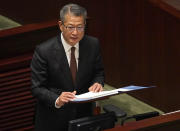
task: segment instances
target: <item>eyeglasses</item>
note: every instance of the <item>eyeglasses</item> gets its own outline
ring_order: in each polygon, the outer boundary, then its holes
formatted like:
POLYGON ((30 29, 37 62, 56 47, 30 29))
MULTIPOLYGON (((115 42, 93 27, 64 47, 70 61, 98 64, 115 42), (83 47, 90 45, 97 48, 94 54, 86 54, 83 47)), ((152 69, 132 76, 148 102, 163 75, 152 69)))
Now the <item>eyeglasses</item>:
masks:
POLYGON ((75 30, 75 29, 79 32, 83 32, 85 27, 84 26, 80 26, 76 27, 69 25, 70 26, 66 26, 63 24, 64 27, 70 32, 76 31, 75 30))

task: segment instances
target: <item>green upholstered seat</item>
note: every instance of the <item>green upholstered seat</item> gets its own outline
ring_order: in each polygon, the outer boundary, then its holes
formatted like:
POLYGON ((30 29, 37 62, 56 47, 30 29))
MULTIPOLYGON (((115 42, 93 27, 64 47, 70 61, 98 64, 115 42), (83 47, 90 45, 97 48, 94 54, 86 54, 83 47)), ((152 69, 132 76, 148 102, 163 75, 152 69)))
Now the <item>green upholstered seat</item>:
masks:
POLYGON ((0 30, 2 30, 12 28, 19 26, 20 26, 22 25, 4 16, 0 15, 0 30))
MULTIPOLYGON (((157 111, 161 114, 165 113, 164 112, 143 102, 125 93, 117 95, 111 97, 108 99, 98 101, 98 103, 101 107, 101 111, 103 112, 102 108, 104 104, 105 105, 110 104, 117 106, 127 113, 127 116, 135 115, 136 114, 140 114, 148 112, 157 111)), ((110 90, 115 89, 115 88, 109 85, 105 84, 104 90, 110 90)))

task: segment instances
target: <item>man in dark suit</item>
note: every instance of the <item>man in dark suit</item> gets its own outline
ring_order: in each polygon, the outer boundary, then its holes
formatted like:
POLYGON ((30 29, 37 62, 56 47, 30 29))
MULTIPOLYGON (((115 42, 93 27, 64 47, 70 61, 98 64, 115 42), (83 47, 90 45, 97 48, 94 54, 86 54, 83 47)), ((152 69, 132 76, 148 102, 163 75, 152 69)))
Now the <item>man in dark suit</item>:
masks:
POLYGON ((31 65, 32 73, 32 93, 37 99, 36 107, 35 128, 38 131, 66 131, 68 126, 68 121, 74 119, 78 118, 92 115, 92 103, 72 103, 71 100, 75 98, 75 94, 81 94, 89 91, 98 92, 103 90, 104 78, 104 70, 101 57, 100 50, 99 41, 95 38, 90 36, 84 35, 84 30, 86 22, 86 18, 87 14, 85 9, 79 5, 73 4, 68 4, 63 7, 60 12, 60 17, 59 26, 62 33, 55 37, 50 39, 36 47, 33 57, 31 65))

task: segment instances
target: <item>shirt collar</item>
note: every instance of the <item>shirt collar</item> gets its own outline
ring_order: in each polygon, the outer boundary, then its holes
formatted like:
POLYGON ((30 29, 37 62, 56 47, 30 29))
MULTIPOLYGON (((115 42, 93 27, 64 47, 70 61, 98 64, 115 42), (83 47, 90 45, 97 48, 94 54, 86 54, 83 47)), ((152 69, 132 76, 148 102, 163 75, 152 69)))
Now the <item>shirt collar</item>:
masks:
MULTIPOLYGON (((66 52, 70 51, 71 47, 74 47, 70 45, 65 41, 65 40, 61 32, 61 37, 62 43, 64 47, 65 51, 66 52)), ((79 42, 74 45, 74 46, 77 50, 78 52, 79 50, 79 42)))

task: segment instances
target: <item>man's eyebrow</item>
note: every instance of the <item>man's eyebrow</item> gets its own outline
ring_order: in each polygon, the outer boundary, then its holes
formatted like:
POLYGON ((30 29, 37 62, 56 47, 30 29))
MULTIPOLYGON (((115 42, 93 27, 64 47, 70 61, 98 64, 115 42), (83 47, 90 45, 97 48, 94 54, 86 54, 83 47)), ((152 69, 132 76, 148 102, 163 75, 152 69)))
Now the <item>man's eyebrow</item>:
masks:
MULTIPOLYGON (((83 24, 79 24, 79 25, 75 25, 77 26, 85 26, 83 24)), ((76 26, 72 24, 71 24, 66 25, 69 26, 76 26)))
POLYGON ((72 24, 68 24, 68 26, 75 26, 72 24))

